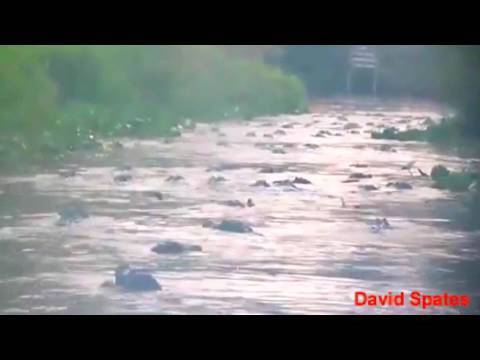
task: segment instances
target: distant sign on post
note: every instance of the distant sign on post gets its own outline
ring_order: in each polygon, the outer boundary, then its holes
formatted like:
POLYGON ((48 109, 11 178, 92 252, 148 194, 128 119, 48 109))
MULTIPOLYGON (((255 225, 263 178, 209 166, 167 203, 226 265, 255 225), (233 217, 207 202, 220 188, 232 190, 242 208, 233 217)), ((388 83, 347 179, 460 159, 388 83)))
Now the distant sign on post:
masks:
POLYGON ((360 45, 354 45, 351 50, 350 59, 350 66, 347 80, 347 84, 349 95, 352 91, 352 79, 356 70, 361 69, 371 69, 373 73, 372 91, 375 96, 377 92, 378 64, 377 56, 375 50, 374 46, 360 45))

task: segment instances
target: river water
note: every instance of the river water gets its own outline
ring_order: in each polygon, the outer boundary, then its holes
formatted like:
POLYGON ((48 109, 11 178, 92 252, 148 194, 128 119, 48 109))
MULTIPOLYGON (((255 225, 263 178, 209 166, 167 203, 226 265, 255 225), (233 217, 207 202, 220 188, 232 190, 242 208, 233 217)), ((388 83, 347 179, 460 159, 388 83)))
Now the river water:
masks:
POLYGON ((311 114, 226 122, 218 125, 198 124, 194 130, 186 130, 176 141, 119 139, 126 148, 74 154, 62 168, 77 168, 77 176, 66 178, 59 176, 59 169, 50 168, 28 175, 0 175, 0 314, 424 314, 476 314, 478 310, 479 233, 464 231, 450 220, 463 211, 460 199, 447 192, 433 189, 430 179, 401 169, 412 160, 426 173, 439 162, 455 170, 467 166, 470 160, 438 153, 427 144, 372 140, 369 132, 384 126, 421 127, 426 118, 437 120, 440 114, 430 107, 344 103, 317 106, 311 114), (471 296, 473 303, 468 309, 439 307, 425 310, 412 307, 354 307, 355 291, 376 293, 420 291, 429 294, 457 293, 471 296), (103 282, 113 279, 115 268, 124 263, 151 271, 164 289, 157 293, 129 293, 101 286, 103 282), (58 211, 69 201, 82 201, 91 216, 79 223, 61 227, 56 225, 58 211), (202 221, 227 219, 237 219, 250 223, 257 234, 231 234, 203 228, 202 221), (150 249, 163 239, 202 246, 203 252, 178 255, 156 255, 150 249), (250 187, 257 180, 274 181, 302 177, 311 181, 312 185, 298 185, 296 189, 274 186, 267 188, 250 187), (132 180, 119 184, 113 180, 119 166, 131 165, 132 180), (372 231, 368 223, 377 218, 387 218, 393 228, 379 233, 372 231), (232 208, 219 203, 226 200, 245 201, 251 197, 256 206, 251 208, 232 208), (410 182, 414 190, 396 190, 385 185, 398 181, 410 182), (351 174, 360 172, 374 176, 357 182, 345 182, 351 174), (215 185, 207 184, 211 176, 223 176, 228 181, 215 185), (178 183, 165 182, 171 175, 182 175, 186 180, 178 183), (378 187, 378 191, 367 191, 359 186, 369 184, 378 187), (164 200, 149 196, 152 190, 162 192, 164 200), (281 169, 275 173, 260 173, 268 166, 281 169), (356 129, 345 130, 347 123, 358 124, 356 129), (368 168, 354 168, 353 164, 366 164, 368 168), (323 129, 323 136, 313 137, 323 129), (245 136, 252 131, 257 137, 245 136))

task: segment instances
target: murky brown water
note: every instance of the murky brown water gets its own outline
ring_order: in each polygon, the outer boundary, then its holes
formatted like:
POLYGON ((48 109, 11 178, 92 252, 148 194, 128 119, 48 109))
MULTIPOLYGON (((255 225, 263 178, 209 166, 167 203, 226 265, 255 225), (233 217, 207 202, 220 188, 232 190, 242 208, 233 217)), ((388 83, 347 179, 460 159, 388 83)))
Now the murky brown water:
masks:
POLYGON ((449 223, 450 214, 463 211, 461 205, 451 194, 431 188, 430 180, 400 169, 414 159, 426 173, 438 162, 455 169, 465 166, 468 161, 438 154, 426 144, 371 140, 369 131, 382 125, 415 126, 426 118, 438 116, 420 109, 408 110, 326 108, 318 114, 259 119, 251 122, 230 122, 219 125, 221 135, 202 123, 174 142, 121 140, 127 148, 122 150, 79 154, 66 165, 80 168, 77 176, 65 179, 52 170, 26 177, 0 176, 0 314, 253 314, 476 313, 478 309, 479 233, 464 232, 449 223), (448 291, 472 296, 474 303, 468 310, 438 308, 427 312, 411 308, 355 308, 353 304, 354 291, 380 292, 416 290, 432 294, 448 291), (112 279, 115 268, 122 263, 150 269, 163 287, 162 293, 134 294, 99 287, 104 281, 112 279), (240 235, 216 232, 200 226, 205 219, 237 218, 251 223, 258 235, 240 235), (57 212, 68 199, 85 201, 91 216, 80 223, 65 227, 56 226, 57 212), (159 241, 168 239, 203 246, 203 253, 172 256, 158 256, 149 250, 159 241), (299 185, 297 191, 279 187, 255 188, 249 186, 257 180, 274 181, 296 177, 308 178, 313 185, 299 185), (133 181, 117 185, 113 180, 116 166, 132 165, 133 181), (369 229, 368 221, 387 217, 394 229, 376 234, 369 229), (257 206, 246 209, 230 208, 217 203, 224 200, 246 200, 251 197, 257 206), (391 181, 408 181, 415 189, 400 191, 385 187, 391 181), (370 173, 374 177, 355 183, 343 183, 354 172, 370 173), (258 173, 264 166, 282 166, 284 172, 272 174, 258 173), (212 186, 207 184, 210 176, 225 176, 227 183, 212 186), (169 175, 183 175, 185 183, 173 184, 164 182, 169 175), (264 139, 263 134, 272 134, 286 124, 293 124, 292 128, 283 128, 286 134, 264 139), (358 134, 343 130, 348 121, 359 124, 358 134), (165 200, 160 201, 145 194, 151 190, 162 191, 165 200), (379 187, 379 191, 366 191, 358 187, 367 183, 379 187), (392 145, 396 152, 380 150, 380 146, 392 145), (285 154, 273 154, 272 147, 285 149, 285 154), (312 137, 321 130, 331 132, 323 137, 312 137), (368 164, 368 168, 352 168, 355 163, 368 164), (256 138, 245 136, 249 132, 256 132, 256 138), (349 121, 338 119, 341 112, 349 121), (342 208, 341 196, 348 206, 342 208), (319 145, 307 149, 306 144, 319 145))

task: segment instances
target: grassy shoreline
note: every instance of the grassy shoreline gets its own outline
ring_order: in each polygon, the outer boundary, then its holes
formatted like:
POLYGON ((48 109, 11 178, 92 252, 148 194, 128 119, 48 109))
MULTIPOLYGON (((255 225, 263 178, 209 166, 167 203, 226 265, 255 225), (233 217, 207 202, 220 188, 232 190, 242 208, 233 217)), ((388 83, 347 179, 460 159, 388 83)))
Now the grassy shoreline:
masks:
POLYGON ((164 46, 0 46, 0 159, 0 166, 16 165, 52 159, 78 149, 98 147, 97 140, 121 137, 166 137, 176 135, 172 128, 188 119, 192 121, 215 122, 231 117, 249 119, 256 116, 273 115, 307 110, 307 96, 302 83, 294 76, 285 74, 261 61, 230 56, 216 46, 164 46))

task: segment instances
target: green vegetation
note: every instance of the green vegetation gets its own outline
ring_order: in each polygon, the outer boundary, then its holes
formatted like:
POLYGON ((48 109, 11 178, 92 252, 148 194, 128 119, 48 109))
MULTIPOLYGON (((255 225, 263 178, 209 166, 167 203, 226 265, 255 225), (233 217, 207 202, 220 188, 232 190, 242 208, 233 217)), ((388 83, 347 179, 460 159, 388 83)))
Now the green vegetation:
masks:
POLYGON ((459 172, 451 172, 443 166, 439 165, 434 167, 431 173, 432 180, 435 182, 435 186, 440 189, 444 189, 449 190, 453 192, 464 192, 468 191, 471 186, 478 180, 479 174, 472 172, 467 171, 459 172))
POLYGON ((299 80, 257 60, 250 60, 226 54, 221 47, 211 46, 0 46, 0 157, 0 163, 63 154, 75 148, 97 146, 97 139, 120 136, 172 136, 171 127, 187 119, 195 121, 217 121, 227 118, 249 118, 259 115, 273 115, 305 110, 307 106, 305 91, 299 80))
POLYGON ((400 131, 395 128, 389 128, 385 129, 381 132, 374 132, 370 135, 375 139, 405 141, 429 142, 439 149, 455 150, 458 155, 463 156, 480 156, 480 144, 476 135, 468 132, 465 123, 458 118, 452 119, 443 119, 441 123, 428 126, 426 130, 413 129, 405 131, 400 131))

